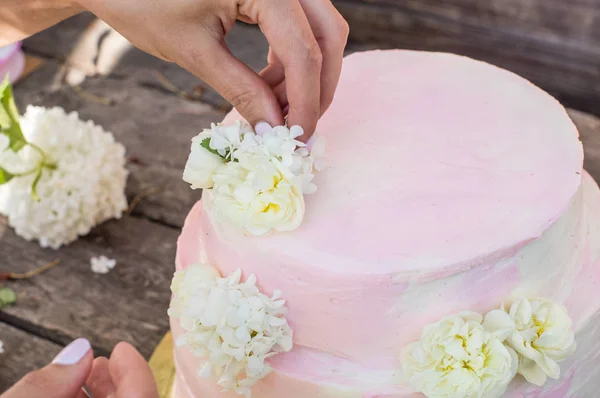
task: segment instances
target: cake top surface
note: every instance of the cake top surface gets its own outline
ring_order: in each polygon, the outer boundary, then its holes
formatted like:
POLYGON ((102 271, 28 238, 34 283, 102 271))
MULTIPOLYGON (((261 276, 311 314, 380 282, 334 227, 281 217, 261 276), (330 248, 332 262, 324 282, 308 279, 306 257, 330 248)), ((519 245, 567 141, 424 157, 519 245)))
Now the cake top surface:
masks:
MULTIPOLYGON (((419 272, 440 272, 494 256, 498 258, 511 254, 524 244, 536 238, 563 214, 581 182, 583 153, 576 129, 563 107, 553 98, 521 77, 493 66, 456 55, 394 50, 359 53, 346 57, 335 101, 318 125, 318 132, 327 139, 326 169, 316 175, 317 192, 306 197, 306 212, 303 224, 296 231, 263 237, 247 237, 220 225, 214 225, 222 240, 240 250, 261 250, 297 259, 328 271, 361 274, 419 272)), ((226 121, 240 117, 233 112, 226 121)))

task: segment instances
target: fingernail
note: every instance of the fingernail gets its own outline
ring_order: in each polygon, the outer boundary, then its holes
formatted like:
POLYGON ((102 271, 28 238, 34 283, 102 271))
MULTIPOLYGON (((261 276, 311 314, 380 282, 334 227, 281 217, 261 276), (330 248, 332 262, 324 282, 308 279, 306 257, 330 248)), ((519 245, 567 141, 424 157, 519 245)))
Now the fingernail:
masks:
POLYGON ((312 145, 314 141, 314 135, 312 136, 307 140, 306 145, 308 150, 310 151, 312 149, 312 145))
POLYGON ((255 127, 255 130, 256 134, 261 135, 262 135, 268 132, 272 129, 272 127, 269 123, 262 121, 258 123, 257 123, 255 127))
POLYGON ((63 365, 73 365, 77 363, 89 352, 91 348, 91 344, 88 340, 83 338, 79 338, 71 343, 62 350, 55 358, 52 362, 52 364, 63 365))
POLYGON ((288 114, 290 109, 290 105, 289 104, 287 105, 283 108, 283 114, 286 115, 288 114))

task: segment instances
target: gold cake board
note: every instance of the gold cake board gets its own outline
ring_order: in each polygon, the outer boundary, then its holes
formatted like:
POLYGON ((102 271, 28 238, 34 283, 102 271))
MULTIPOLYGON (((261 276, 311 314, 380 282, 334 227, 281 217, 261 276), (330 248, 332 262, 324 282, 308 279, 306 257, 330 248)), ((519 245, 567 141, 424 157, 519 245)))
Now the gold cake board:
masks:
POLYGON ((149 363, 156 381, 160 398, 171 398, 172 396, 173 385, 175 378, 175 366, 173 356, 174 345, 171 333, 169 331, 162 339, 150 358, 149 363))

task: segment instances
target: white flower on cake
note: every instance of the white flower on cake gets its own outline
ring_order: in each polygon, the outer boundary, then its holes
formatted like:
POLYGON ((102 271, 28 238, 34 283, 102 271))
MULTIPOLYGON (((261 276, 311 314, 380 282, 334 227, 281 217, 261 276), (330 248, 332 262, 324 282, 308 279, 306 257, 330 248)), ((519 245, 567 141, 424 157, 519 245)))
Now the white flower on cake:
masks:
POLYGON ((290 231, 296 229, 302 222, 305 210, 304 203, 304 195, 316 192, 316 187, 313 181, 315 171, 320 169, 319 159, 324 155, 325 147, 323 138, 315 138, 312 152, 308 150, 305 144, 296 139, 304 133, 300 126, 277 126, 259 135, 254 133, 248 124, 239 122, 227 126, 213 124, 209 130, 205 130, 192 140, 192 149, 182 178, 194 188, 212 189, 211 195, 205 196, 205 200, 210 200, 217 216, 227 223, 234 225, 252 235, 262 235, 275 231, 290 231))
POLYGON ((304 200, 301 187, 289 169, 280 164, 278 160, 270 160, 263 157, 244 153, 240 155, 240 162, 232 162, 217 170, 214 178, 215 184, 212 194, 212 204, 216 215, 228 223, 236 225, 253 235, 263 235, 273 230, 280 231, 291 231, 295 229, 301 224, 305 209, 304 200))
POLYGON ((420 340, 405 347, 401 357, 404 374, 413 388, 430 398, 493 398, 502 396, 517 370, 517 357, 514 351, 502 343, 508 334, 506 330, 495 333, 485 330, 482 324, 483 316, 473 312, 464 312, 455 315, 447 316, 438 322, 425 327, 420 340))
POLYGON ((87 234, 93 226, 112 218, 119 218, 127 207, 125 188, 127 173, 125 166, 125 148, 115 141, 113 136, 91 122, 85 122, 79 119, 77 113, 68 114, 61 108, 49 109, 29 106, 25 114, 20 120, 12 99, 12 91, 5 85, 2 92, 11 103, 1 110, 2 134, 9 139, 9 147, 0 153, 0 213, 6 215, 9 223, 20 236, 28 240, 37 239, 42 247, 58 248, 73 241, 79 236, 87 234))
POLYGON ((524 299, 514 302, 507 313, 504 309, 490 312, 486 317, 484 324, 489 330, 505 329, 512 326, 512 332, 505 342, 516 351, 519 357, 518 373, 524 376, 528 382, 540 386, 545 383, 548 376, 556 380, 560 375, 560 368, 558 363, 566 358, 576 350, 576 344, 571 319, 563 307, 551 301, 543 299, 524 299), (488 321, 488 317, 496 318, 492 321, 488 321), (503 314, 509 315, 506 318, 503 314))
POLYGON ((271 371, 265 360, 278 353, 290 351, 292 347, 292 332, 285 317, 287 312, 285 301, 281 299, 281 292, 276 291, 271 298, 261 293, 256 286, 256 278, 252 275, 242 283, 240 268, 229 277, 223 278, 213 266, 202 264, 193 264, 183 271, 176 272, 171 286, 173 297, 168 313, 172 317, 178 320, 185 333, 178 338, 176 345, 186 345, 193 354, 206 359, 204 366, 199 370, 199 377, 218 377, 218 383, 225 391, 234 390, 240 395, 251 396, 251 387, 271 371))
POLYGON ((205 148, 202 144, 204 140, 210 140, 210 136, 204 132, 192 139, 191 151, 183 175, 183 180, 191 184, 192 189, 207 189, 212 188, 214 184, 213 180, 213 176, 218 167, 225 164, 225 159, 221 156, 205 148))

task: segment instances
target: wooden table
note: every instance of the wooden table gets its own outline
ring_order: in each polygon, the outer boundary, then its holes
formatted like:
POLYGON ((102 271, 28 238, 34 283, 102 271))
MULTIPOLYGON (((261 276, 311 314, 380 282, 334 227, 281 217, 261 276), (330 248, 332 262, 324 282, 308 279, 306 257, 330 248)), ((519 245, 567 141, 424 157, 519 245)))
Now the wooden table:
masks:
MULTIPOLYGON (((27 41, 25 47, 28 53, 43 58, 44 64, 15 87, 21 109, 26 104, 50 106, 59 105, 68 110, 77 110, 83 119, 92 119, 113 133, 127 147, 130 173, 127 189, 129 199, 144 196, 130 215, 101 225, 86 237, 59 251, 41 249, 37 244, 21 240, 0 218, 0 271, 24 272, 57 259, 61 261, 59 266, 35 278, 9 284, 18 294, 17 304, 0 312, 0 338, 5 344, 5 353, 0 356, 0 392, 5 390, 24 374, 49 362, 62 346, 81 335, 90 339, 97 355, 108 355, 115 344, 123 340, 131 342, 148 358, 168 328, 167 309, 170 296, 169 286, 174 269, 174 260, 177 238, 187 212, 200 196, 199 192, 190 190, 181 178, 191 138, 210 123, 220 120, 227 110, 227 104, 197 79, 173 65, 157 60, 134 49, 128 49, 119 59, 121 39, 117 36, 105 34, 106 27, 98 23, 89 15, 81 15, 27 41), (94 274, 90 268, 90 257, 104 255, 117 260, 117 267, 107 275, 94 274), (76 82, 83 72, 105 74, 86 78, 81 85, 73 87, 59 78, 65 76, 76 82), (65 71, 64 63, 71 64, 72 69, 65 71), (186 93, 176 90, 173 86, 186 89, 186 93)), ((268 48, 259 31, 251 27, 239 26, 232 33, 229 43, 234 53, 254 68, 262 68, 268 48)), ((580 128, 586 150, 586 167, 596 178, 600 178, 600 119, 572 110, 571 114, 580 128)), ((348 51, 378 46, 370 45, 350 45, 348 51)))

